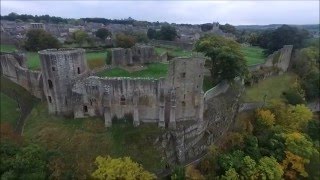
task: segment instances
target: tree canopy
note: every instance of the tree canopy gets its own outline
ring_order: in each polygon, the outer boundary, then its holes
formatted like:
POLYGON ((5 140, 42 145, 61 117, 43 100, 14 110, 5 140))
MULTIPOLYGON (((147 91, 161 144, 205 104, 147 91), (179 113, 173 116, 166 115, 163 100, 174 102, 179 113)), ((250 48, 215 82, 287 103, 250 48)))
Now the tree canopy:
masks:
POLYGON ((215 84, 223 80, 233 80, 236 76, 243 77, 247 74, 247 67, 246 62, 243 55, 240 50, 240 45, 236 42, 230 39, 225 38, 220 36, 204 36, 197 41, 195 45, 195 50, 199 52, 203 52, 205 55, 211 59, 211 75, 214 84, 215 84))
POLYGON ((97 30, 95 34, 96 36, 102 40, 104 40, 109 36, 111 35, 111 32, 108 30, 104 28, 101 28, 97 30))
POLYGON ((128 157, 114 159, 109 156, 105 158, 100 156, 98 156, 95 162, 97 166, 97 169, 92 173, 92 177, 96 179, 102 180, 125 179, 136 179, 147 180, 156 179, 155 175, 143 169, 142 166, 137 163, 134 162, 128 157))
POLYGON ((29 30, 26 35, 27 38, 25 42, 25 48, 30 51, 37 51, 50 48, 58 48, 61 46, 58 40, 53 36, 49 33, 41 29, 35 29, 33 30, 29 30))

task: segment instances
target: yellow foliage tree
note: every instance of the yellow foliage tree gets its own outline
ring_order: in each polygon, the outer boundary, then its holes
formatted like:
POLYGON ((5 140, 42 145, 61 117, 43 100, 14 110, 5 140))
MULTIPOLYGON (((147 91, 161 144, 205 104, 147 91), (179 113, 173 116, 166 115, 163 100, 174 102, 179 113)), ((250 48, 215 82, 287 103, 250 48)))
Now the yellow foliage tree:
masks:
POLYGON ((308 173, 305 170, 305 164, 309 164, 309 160, 292 153, 293 152, 287 151, 285 151, 286 157, 286 159, 284 159, 281 165, 285 171, 285 175, 286 179, 297 179, 296 175, 298 172, 301 176, 305 177, 308 177, 308 173))
POLYGON ((304 105, 302 104, 298 104, 298 105, 289 107, 287 113, 288 124, 287 124, 291 129, 298 130, 302 130, 307 125, 308 121, 309 121, 312 119, 313 115, 310 109, 304 105))
POLYGON ((274 125, 275 121, 275 116, 270 110, 266 110, 260 109, 262 110, 258 110, 257 114, 257 118, 258 122, 265 126, 270 127, 274 125))
POLYGON ((186 167, 185 176, 186 174, 186 179, 191 180, 203 180, 205 179, 203 175, 201 174, 199 170, 198 170, 192 165, 190 165, 186 167))
POLYGON ((98 168, 92 173, 92 177, 96 179, 103 180, 110 180, 119 179, 134 180, 138 179, 141 180, 145 180, 156 179, 155 175, 143 169, 143 167, 137 163, 132 161, 129 157, 120 158, 114 159, 109 156, 105 158, 100 156, 99 155, 96 159, 95 164, 96 164, 98 168))

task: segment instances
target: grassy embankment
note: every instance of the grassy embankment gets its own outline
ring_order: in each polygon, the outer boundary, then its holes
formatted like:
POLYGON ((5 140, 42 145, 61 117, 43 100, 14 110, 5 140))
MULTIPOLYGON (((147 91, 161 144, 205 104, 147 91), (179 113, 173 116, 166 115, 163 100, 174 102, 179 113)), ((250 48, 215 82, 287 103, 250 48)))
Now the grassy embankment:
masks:
POLYGON ((265 94, 266 96, 266 101, 268 101, 272 99, 282 99, 284 98, 282 94, 283 92, 287 91, 294 82, 296 78, 296 75, 289 73, 287 73, 282 75, 271 77, 259 82, 260 83, 255 84, 251 87, 247 87, 245 93, 244 97, 244 101, 249 102, 259 102, 263 101, 265 94))
POLYGON ((20 115, 20 111, 18 107, 18 103, 13 99, 1 92, 0 93, 1 102, 0 105, 0 122, 3 123, 9 123, 13 128, 17 124, 17 120, 18 120, 20 115))
MULTIPOLYGON (((102 52, 94 52, 86 53, 86 57, 89 68, 93 69, 96 68, 101 67, 105 65, 105 61, 107 56, 107 52, 106 50, 102 52)), ((35 70, 40 69, 40 60, 39 56, 37 52, 28 52, 26 53, 27 59, 27 65, 29 69, 35 70)), ((16 50, 16 47, 12 45, 2 45, 1 43, 1 51, 4 52, 11 52, 16 50)))
POLYGON ((46 103, 41 103, 33 109, 27 120, 24 132, 24 136, 32 142, 38 143, 52 151, 58 151, 65 160, 67 168, 70 168, 80 175, 91 174, 94 168, 94 160, 98 155, 116 157, 130 156, 133 160, 142 164, 144 168, 151 171, 155 171, 162 166, 160 154, 153 145, 156 137, 163 131, 154 124, 143 124, 139 127, 135 127, 131 124, 121 123, 116 123, 110 128, 105 128, 103 120, 96 118, 74 119, 55 116, 48 114, 46 103))
POLYGON ((266 57, 263 52, 265 50, 259 47, 253 46, 249 46, 251 47, 242 47, 241 50, 244 55, 246 61, 248 66, 262 63, 264 62, 266 57))

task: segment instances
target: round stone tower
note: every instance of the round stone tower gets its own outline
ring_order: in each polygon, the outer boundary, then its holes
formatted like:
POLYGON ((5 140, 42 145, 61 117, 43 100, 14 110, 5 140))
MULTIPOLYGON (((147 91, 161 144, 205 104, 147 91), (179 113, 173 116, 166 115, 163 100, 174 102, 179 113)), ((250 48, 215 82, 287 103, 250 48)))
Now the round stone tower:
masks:
POLYGON ((44 88, 44 93, 46 96, 48 104, 49 113, 53 114, 70 115, 73 113, 73 104, 72 93, 71 89, 73 80, 86 75, 88 71, 87 64, 85 56, 85 49, 75 49, 71 48, 69 49, 51 49, 43 50, 38 52, 40 57, 44 88))

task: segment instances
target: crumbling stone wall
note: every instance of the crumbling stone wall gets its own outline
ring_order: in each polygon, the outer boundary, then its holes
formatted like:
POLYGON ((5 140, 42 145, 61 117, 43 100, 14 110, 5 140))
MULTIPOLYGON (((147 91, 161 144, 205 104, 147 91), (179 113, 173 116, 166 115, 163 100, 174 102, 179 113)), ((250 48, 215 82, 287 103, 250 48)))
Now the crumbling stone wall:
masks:
POLYGON ((289 66, 291 58, 292 51, 293 49, 293 45, 285 45, 284 47, 279 50, 274 52, 273 54, 268 57, 266 61, 265 66, 268 67, 274 66, 277 67, 283 71, 281 72, 286 72, 289 66))
POLYGON ((39 51, 41 66, 42 71, 43 75, 44 93, 46 97, 48 103, 49 113, 56 114, 73 115, 73 100, 71 91, 72 85, 72 80, 80 76, 82 76, 88 73, 88 69, 87 64, 85 57, 85 49, 48 49, 46 50, 39 51))
POLYGON ((40 71, 34 71, 27 69, 26 64, 26 59, 24 54, 6 53, 8 54, 2 54, 0 59, 1 73, 3 75, 15 83, 21 86, 31 93, 33 95, 41 99, 43 96, 42 75, 40 71))
POLYGON ((89 116, 104 116, 106 126, 111 126, 111 121, 112 117, 117 116, 118 118, 122 117, 126 114, 133 114, 135 126, 143 122, 156 122, 161 127, 165 127, 176 128, 176 122, 179 122, 191 120, 200 121, 202 118, 203 105, 202 100, 203 95, 202 90, 204 60, 200 58, 176 58, 170 62, 168 77, 159 79, 145 78, 102 78, 91 76, 84 79, 80 79, 74 83, 72 90, 74 98, 74 116, 78 118, 89 116))
POLYGON ((239 106, 239 100, 240 96, 243 91, 243 84, 238 80, 232 83, 223 82, 206 92, 203 97, 203 101, 205 108, 203 115, 204 116, 202 121, 186 121, 177 123, 177 128, 173 130, 172 129, 161 136, 156 142, 159 146, 167 160, 167 164, 185 163, 195 159, 206 152, 208 146, 217 141, 220 136, 227 131, 229 126, 233 121, 238 110, 239 106))
POLYGON ((293 45, 285 45, 285 46, 267 57, 266 61, 264 63, 258 64, 251 66, 249 66, 249 70, 252 71, 256 71, 264 67, 274 67, 279 69, 283 72, 286 72, 289 66, 291 58, 293 47, 293 45))
POLYGON ((136 45, 131 48, 123 49, 125 48, 114 48, 111 50, 112 56, 112 65, 116 66, 123 65, 134 65, 150 63, 159 61, 155 54, 154 47, 145 45, 136 45))

